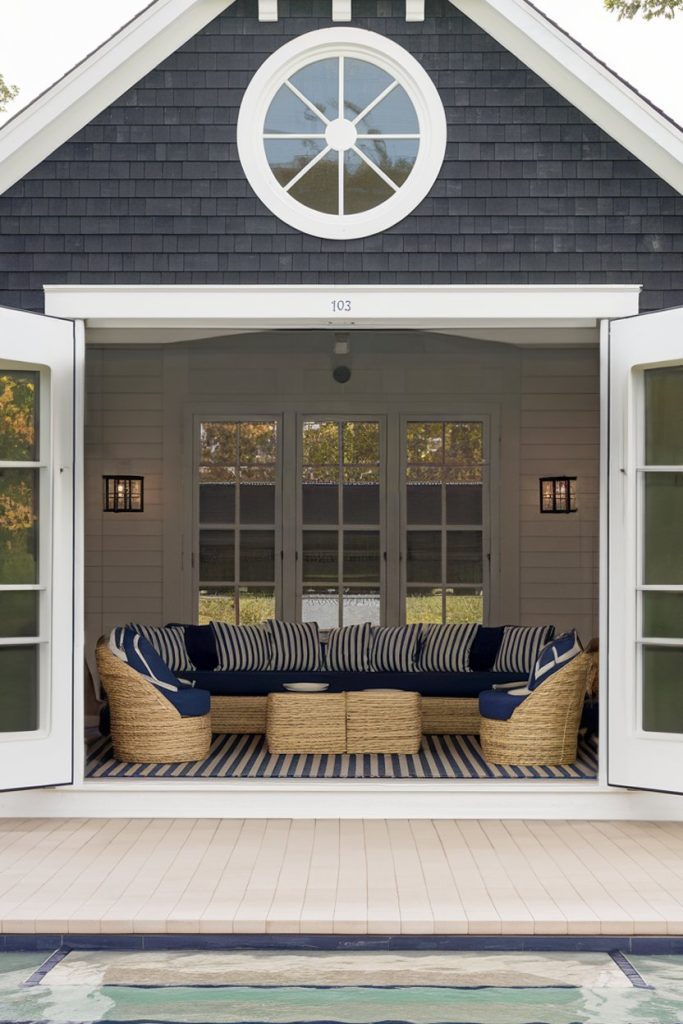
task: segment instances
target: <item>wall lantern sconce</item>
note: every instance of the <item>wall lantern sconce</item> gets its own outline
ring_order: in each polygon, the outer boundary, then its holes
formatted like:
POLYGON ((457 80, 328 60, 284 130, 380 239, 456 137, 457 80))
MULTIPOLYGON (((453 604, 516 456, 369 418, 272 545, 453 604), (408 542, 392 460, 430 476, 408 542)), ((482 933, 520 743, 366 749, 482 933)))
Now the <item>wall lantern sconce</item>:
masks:
POLYGON ((144 507, 144 478, 140 476, 103 476, 103 512, 142 512, 144 507))
POLYGON ((540 513, 572 513, 577 511, 577 490, 576 485, 577 481, 575 477, 552 477, 548 478, 540 478, 540 513))

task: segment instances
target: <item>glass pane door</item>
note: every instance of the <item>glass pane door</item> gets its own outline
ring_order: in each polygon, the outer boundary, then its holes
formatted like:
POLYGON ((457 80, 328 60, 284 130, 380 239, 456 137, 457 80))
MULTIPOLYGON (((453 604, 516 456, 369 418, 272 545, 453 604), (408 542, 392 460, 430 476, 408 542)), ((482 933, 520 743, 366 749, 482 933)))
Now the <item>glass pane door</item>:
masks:
POLYGON ((199 524, 198 607, 200 624, 215 620, 233 623, 254 624, 275 616, 280 544, 279 537, 279 424, 277 420, 230 420, 201 421, 199 428, 199 524))
POLYGON ((641 711, 643 731, 683 734, 683 379, 683 365, 644 369, 642 382, 643 416, 642 447, 644 458, 638 474, 639 531, 641 548, 640 580, 638 585, 641 711))
POLYGON ((74 451, 74 330, 71 322, 0 308, 0 788, 11 789, 70 783, 73 769, 74 588, 75 584, 73 531, 74 451))
POLYGON ((301 612, 303 621, 317 621, 322 628, 369 621, 378 625, 382 618, 382 588, 384 552, 382 448, 381 425, 379 419, 338 419, 309 417, 301 423, 300 468, 301 536, 300 555, 301 612))
POLYGON ((452 420, 409 420, 405 423, 404 446, 404 472, 405 616, 407 622, 482 622, 484 613, 484 498, 485 492, 484 429, 482 421, 452 420))

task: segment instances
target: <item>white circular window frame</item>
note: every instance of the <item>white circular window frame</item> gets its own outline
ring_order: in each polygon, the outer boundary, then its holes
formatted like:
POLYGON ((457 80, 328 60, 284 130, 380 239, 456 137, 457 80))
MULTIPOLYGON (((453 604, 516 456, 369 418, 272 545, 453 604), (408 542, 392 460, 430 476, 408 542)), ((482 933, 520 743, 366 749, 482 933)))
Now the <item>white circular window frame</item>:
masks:
POLYGON ((402 47, 379 34, 351 27, 333 27, 301 35, 272 54, 255 73, 244 94, 237 122, 237 144, 240 161, 249 182, 257 195, 273 214, 292 227, 312 236, 337 240, 361 238, 382 232, 407 217, 428 194, 441 168, 445 154, 447 130, 444 108, 434 83, 416 59, 402 47), (297 71, 317 60, 341 56, 362 59, 376 65, 394 77, 405 90, 414 106, 418 120, 420 139, 417 157, 411 173, 395 194, 373 209, 359 213, 342 215, 328 214, 310 209, 289 195, 276 179, 268 163, 263 142, 263 132, 267 111, 279 88, 297 71))

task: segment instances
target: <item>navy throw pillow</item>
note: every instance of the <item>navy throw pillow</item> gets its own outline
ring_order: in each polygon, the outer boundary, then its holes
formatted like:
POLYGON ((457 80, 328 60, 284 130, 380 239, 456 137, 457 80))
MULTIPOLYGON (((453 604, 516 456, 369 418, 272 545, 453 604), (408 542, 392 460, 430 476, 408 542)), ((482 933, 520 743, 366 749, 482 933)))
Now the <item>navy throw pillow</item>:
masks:
MULTIPOLYGON (((218 664, 218 658, 214 631, 210 625, 184 625, 186 649, 190 659, 197 670, 212 671, 216 669, 218 664)), ((175 624, 167 624, 170 626, 175 624)))
POLYGON ((496 627, 480 626, 475 636, 469 651, 469 667, 472 672, 491 672, 494 663, 503 638, 504 626, 496 627))

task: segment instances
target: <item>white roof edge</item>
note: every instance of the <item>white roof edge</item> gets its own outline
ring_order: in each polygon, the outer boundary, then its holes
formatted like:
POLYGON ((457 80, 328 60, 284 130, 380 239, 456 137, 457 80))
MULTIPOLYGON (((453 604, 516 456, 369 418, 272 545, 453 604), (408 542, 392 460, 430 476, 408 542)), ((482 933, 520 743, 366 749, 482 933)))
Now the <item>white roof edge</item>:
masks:
MULTIPOLYGON (((157 0, 0 129, 0 195, 8 189, 217 16, 236 0, 157 0)), ((677 190, 683 194, 683 132, 525 0, 449 0, 453 4, 634 155, 677 190)))
POLYGON ((0 128, 0 195, 47 157, 234 2, 236 0, 156 0, 53 85, 0 128))
POLYGON ((452 4, 509 50, 541 78, 631 153, 679 192, 683 194, 683 131, 608 68, 525 0, 449 0, 452 4))

